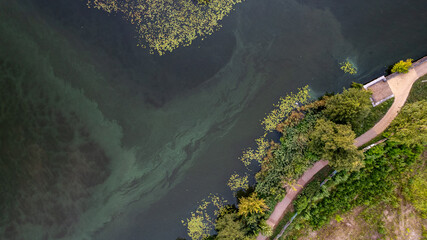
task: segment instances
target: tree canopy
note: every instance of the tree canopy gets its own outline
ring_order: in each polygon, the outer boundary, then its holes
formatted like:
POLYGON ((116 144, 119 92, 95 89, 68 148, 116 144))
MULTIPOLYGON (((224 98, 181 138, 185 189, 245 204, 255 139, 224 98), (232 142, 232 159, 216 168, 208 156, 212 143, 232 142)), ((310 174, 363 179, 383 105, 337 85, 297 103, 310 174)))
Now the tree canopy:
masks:
POLYGON ((355 134, 351 129, 349 125, 345 125, 337 124, 331 121, 323 119, 318 119, 315 126, 314 131, 309 134, 310 142, 309 144, 312 151, 318 154, 323 158, 329 161, 330 166, 331 166, 337 170, 345 170, 354 171, 360 169, 363 165, 363 153, 357 149, 357 148, 354 144, 355 134))
POLYGON ((227 211, 218 218, 215 225, 215 229, 216 229, 218 233, 216 239, 221 240, 241 240, 245 238, 246 231, 245 233, 244 228, 244 226, 242 221, 240 221, 239 216, 236 212, 227 211))
POLYGON ((370 97, 372 92, 363 89, 352 88, 348 89, 344 89, 341 94, 337 94, 329 98, 326 102, 326 108, 323 112, 330 120, 336 123, 343 124, 349 123, 354 127, 356 127, 359 121, 364 118, 368 115, 371 109, 371 104, 370 97))
POLYGON ((240 203, 239 204, 239 215, 243 215, 246 216, 250 214, 258 213, 259 214, 263 214, 268 208, 266 204, 264 199, 262 199, 258 198, 256 193, 253 193, 252 195, 248 197, 244 197, 239 199, 240 203))

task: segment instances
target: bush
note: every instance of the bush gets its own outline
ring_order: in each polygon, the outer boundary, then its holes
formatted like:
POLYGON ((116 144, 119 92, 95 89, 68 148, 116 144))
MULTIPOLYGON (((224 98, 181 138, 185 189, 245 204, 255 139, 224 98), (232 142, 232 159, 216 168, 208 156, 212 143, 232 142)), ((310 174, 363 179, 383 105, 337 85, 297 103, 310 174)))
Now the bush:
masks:
POLYGON ((427 101, 425 100, 414 102, 415 103, 406 104, 401 110, 396 118, 392 122, 389 127, 387 131, 384 135, 388 137, 393 141, 402 144, 412 145, 416 145, 420 144, 423 145, 427 144, 427 101))
POLYGON ((393 73, 397 72, 400 73, 407 73, 412 65, 412 59, 408 59, 405 61, 402 60, 400 61, 394 65, 391 71, 393 73))
POLYGON ((262 231, 260 231, 262 235, 269 237, 273 235, 273 230, 271 226, 267 224, 267 223, 264 219, 262 222, 261 220, 260 226, 260 230, 262 231))
POLYGON ((353 129, 356 129, 362 119, 363 120, 370 113, 371 109, 371 103, 370 99, 372 92, 363 89, 352 88, 348 89, 344 89, 341 94, 337 94, 327 99, 326 104, 326 108, 323 112, 330 120, 336 123, 343 124, 351 124, 353 129))

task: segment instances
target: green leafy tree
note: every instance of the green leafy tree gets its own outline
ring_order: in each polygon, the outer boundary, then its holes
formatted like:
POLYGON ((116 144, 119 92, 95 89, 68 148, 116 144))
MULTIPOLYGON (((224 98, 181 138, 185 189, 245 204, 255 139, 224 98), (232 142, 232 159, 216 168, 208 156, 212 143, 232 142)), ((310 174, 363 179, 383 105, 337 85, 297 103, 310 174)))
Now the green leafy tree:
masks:
POLYGON ((324 159, 328 160, 330 165, 337 170, 342 170, 355 171, 359 169, 363 166, 363 153, 357 149, 357 148, 354 144, 355 134, 351 129, 349 125, 336 124, 328 120, 322 119, 318 119, 313 132, 310 133, 310 141, 309 145, 311 150, 319 155, 324 159))
POLYGON ((244 197, 239 199, 239 215, 243 215, 246 216, 250 214, 263 214, 268 208, 266 204, 264 199, 262 199, 258 198, 256 193, 253 193, 252 195, 248 197, 244 197))
POLYGON ((392 122, 388 130, 385 135, 389 137, 390 140, 403 144, 406 144, 411 146, 416 145, 427 145, 427 101, 425 100, 414 102, 415 103, 406 104, 401 110, 396 118, 392 122))
POLYGON ((363 89, 351 88, 349 89, 344 89, 341 94, 337 94, 329 98, 326 102, 326 108, 323 112, 329 119, 337 123, 344 124, 350 123, 353 127, 354 130, 357 126, 359 121, 366 117, 370 113, 371 109, 371 103, 370 99, 372 92, 363 89))
POLYGON ((352 81, 351 88, 362 89, 363 89, 363 87, 364 85, 359 83, 353 82, 352 81))
POLYGON ((397 72, 400 73, 407 73, 412 65, 412 59, 408 59, 405 61, 402 60, 400 61, 394 65, 391 71, 393 73, 397 72))
POLYGON ((242 222, 239 215, 234 211, 229 210, 225 212, 217 219, 215 226, 215 230, 216 229, 218 233, 216 239, 221 240, 243 240, 245 237, 246 232, 245 232, 243 223, 242 222))

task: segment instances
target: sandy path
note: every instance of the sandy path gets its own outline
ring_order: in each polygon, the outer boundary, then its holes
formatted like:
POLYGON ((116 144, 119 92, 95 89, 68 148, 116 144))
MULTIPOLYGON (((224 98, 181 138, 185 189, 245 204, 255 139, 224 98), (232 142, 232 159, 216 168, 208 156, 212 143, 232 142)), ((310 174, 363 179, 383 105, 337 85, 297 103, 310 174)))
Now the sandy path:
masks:
POLYGON ((417 66, 412 67, 409 72, 405 74, 398 74, 387 77, 387 81, 395 97, 393 104, 383 118, 372 128, 362 135, 355 139, 355 144, 358 148, 371 140, 381 133, 389 126, 391 122, 397 115, 401 108, 405 103, 414 82, 420 77, 427 74, 427 57, 425 57, 413 64, 417 66))
MULTIPOLYGON (((362 135, 355 139, 355 145, 359 147, 368 142, 384 131, 389 126, 391 122, 396 116, 405 103, 414 82, 419 78, 427 74, 427 56, 414 63, 412 68, 405 74, 392 74, 387 77, 387 81, 395 97, 393 104, 381 120, 372 128, 362 135)), ((298 186, 296 190, 289 190, 283 200, 276 205, 274 210, 270 217, 268 218, 267 223, 274 228, 275 228, 283 217, 289 206, 301 190, 315 174, 328 164, 328 161, 320 160, 313 165, 310 169, 308 169, 298 181, 298 186)), ((265 240, 269 238, 260 234, 259 234, 256 240, 265 240)))

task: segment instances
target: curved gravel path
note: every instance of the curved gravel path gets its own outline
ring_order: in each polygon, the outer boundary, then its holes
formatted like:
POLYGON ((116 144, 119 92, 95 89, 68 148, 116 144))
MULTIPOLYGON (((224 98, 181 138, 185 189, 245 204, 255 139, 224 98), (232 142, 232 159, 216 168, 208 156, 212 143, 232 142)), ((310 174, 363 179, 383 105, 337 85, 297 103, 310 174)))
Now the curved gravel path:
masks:
MULTIPOLYGON (((396 116, 405 103, 414 82, 419 78, 427 74, 427 56, 414 63, 411 69, 405 74, 394 74, 387 76, 387 81, 394 95, 394 102, 382 119, 372 128, 360 136, 355 139, 355 145, 359 147, 370 141, 385 130, 396 116)), ((298 187, 287 192, 287 193, 283 200, 276 205, 273 212, 268 219, 267 222, 274 229, 283 217, 291 203, 302 189, 309 181, 313 176, 327 165, 329 161, 323 160, 319 160, 309 169, 308 169, 298 181, 298 187)), ((269 238, 259 233, 257 240, 266 240, 269 238)))
POLYGON ((427 74, 427 57, 425 57, 415 63, 408 73, 404 74, 393 74, 387 77, 387 81, 394 95, 394 101, 391 107, 380 121, 372 128, 360 136, 355 139, 355 144, 358 148, 371 140, 381 133, 389 126, 391 122, 397 115, 401 108, 405 103, 414 82, 419 78, 427 74))

